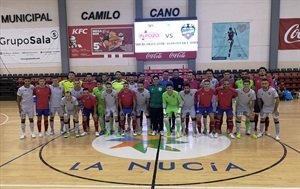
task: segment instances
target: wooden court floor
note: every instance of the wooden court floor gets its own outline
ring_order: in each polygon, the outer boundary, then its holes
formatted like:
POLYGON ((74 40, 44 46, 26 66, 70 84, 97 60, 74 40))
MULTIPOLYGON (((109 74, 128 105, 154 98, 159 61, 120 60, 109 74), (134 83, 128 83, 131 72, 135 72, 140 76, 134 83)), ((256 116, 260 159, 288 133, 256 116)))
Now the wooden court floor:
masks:
MULTIPOLYGON (((258 139, 253 139, 245 135, 243 126, 243 134, 241 139, 229 139, 223 135, 214 140, 205 135, 195 138, 191 136, 178 138, 171 137, 147 136, 145 127, 142 136, 133 136, 129 134, 125 137, 117 137, 113 136, 107 137, 102 136, 95 138, 93 126, 90 135, 76 139, 73 133, 71 137, 66 139, 59 134, 59 122, 55 121, 56 132, 55 136, 32 139, 30 137, 28 119, 26 123, 27 138, 23 140, 19 139, 21 133, 20 124, 16 102, 0 102, 0 188, 142 188, 300 188, 300 100, 296 99, 292 101, 281 101, 280 106, 281 139, 279 143, 274 138, 274 125, 271 121, 270 127, 271 137, 265 137, 258 139)), ((223 130, 227 127, 223 125, 223 130)))

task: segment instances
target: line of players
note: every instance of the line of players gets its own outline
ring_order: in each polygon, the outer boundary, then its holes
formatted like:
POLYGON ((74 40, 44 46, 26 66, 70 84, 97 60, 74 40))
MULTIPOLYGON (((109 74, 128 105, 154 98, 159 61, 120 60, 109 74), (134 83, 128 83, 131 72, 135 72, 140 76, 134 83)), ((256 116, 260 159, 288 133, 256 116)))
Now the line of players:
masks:
POLYGON ((109 81, 108 75, 104 75, 96 81, 92 81, 92 75, 88 74, 84 82, 75 79, 75 72, 69 72, 68 79, 58 82, 57 78, 52 78, 52 85, 46 86, 43 77, 39 81, 39 85, 35 87, 30 84, 30 78, 25 78, 23 86, 18 89, 17 96, 17 101, 21 118, 22 139, 26 138, 25 125, 25 119, 27 114, 30 122, 31 137, 35 139, 33 117, 34 105, 32 96, 36 95, 36 112, 39 137, 43 137, 41 130, 42 115, 44 116, 45 136, 54 135, 54 117, 56 113, 60 116, 61 127, 60 132, 66 138, 70 136, 69 122, 71 115, 75 124, 75 137, 88 135, 89 129, 89 119, 91 114, 94 122, 96 136, 104 134, 108 136, 114 132, 118 136, 126 134, 125 124, 126 114, 128 119, 132 119, 133 135, 141 134, 143 113, 146 117, 149 136, 159 134, 170 136, 173 130, 176 137, 188 135, 189 115, 192 119, 193 137, 208 133, 210 137, 217 138, 220 133, 224 112, 226 113, 227 131, 229 138, 241 138, 241 121, 242 115, 246 115, 246 133, 253 138, 261 137, 268 133, 268 115, 272 113, 276 131, 275 139, 280 140, 279 112, 278 111, 279 99, 271 78, 267 78, 267 68, 261 67, 257 77, 252 80, 249 79, 247 71, 242 71, 238 80, 234 81, 229 71, 225 71, 220 81, 213 77, 213 70, 206 69, 206 78, 200 83, 195 80, 192 72, 188 73, 186 82, 180 77, 178 69, 173 69, 173 77, 169 79, 169 72, 165 71, 160 81, 158 75, 151 76, 151 84, 146 81, 144 73, 140 75, 138 83, 134 83, 134 76, 129 76, 128 81, 122 79, 122 73, 117 70, 114 81, 109 81), (236 133, 233 132, 233 112, 232 101, 237 97, 236 106, 236 133), (79 111, 82 111, 82 117, 83 133, 79 133, 79 111), (261 115, 260 124, 260 132, 256 133, 256 128, 259 113, 261 115), (209 130, 206 129, 208 115, 210 119, 209 130), (50 134, 48 130, 48 118, 50 114, 50 134), (203 116, 203 131, 201 126, 203 116), (98 127, 100 121, 100 133, 98 127))

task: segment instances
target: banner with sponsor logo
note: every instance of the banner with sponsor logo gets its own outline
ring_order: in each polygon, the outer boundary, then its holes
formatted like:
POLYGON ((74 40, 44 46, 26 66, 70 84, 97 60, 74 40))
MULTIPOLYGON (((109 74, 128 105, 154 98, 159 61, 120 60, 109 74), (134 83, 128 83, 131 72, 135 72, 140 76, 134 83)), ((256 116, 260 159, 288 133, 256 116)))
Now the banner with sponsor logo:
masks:
POLYGON ((289 50, 300 49, 300 18, 293 18, 289 19, 280 19, 279 39, 279 49, 282 50, 289 50))
POLYGON ((148 60, 177 59, 183 59, 196 58, 197 53, 198 49, 198 20, 167 20, 165 21, 148 21, 136 22, 134 23, 135 35, 135 48, 136 58, 142 60, 148 60))
POLYGON ((44 63, 48 64, 61 62, 60 49, 60 44, 59 27, 53 27, 49 28, 33 28, 11 29, 0 29, 0 55, 2 63, 18 63, 22 64, 39 63, 39 64, 44 63))
POLYGON ((69 46, 70 58, 113 58, 130 57, 134 57, 133 34, 133 25, 107 25, 103 26, 68 26, 69 42, 69 46))
POLYGON ((229 23, 213 23, 212 28, 212 60, 247 60, 249 57, 249 43, 250 23, 248 22, 231 22, 229 23))

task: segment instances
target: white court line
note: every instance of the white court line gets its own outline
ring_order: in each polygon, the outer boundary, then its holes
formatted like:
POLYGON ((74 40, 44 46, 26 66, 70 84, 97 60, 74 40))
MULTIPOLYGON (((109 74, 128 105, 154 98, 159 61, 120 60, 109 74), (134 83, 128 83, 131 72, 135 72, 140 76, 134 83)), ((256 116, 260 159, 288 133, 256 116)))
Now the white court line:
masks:
POLYGON ((0 113, 0 115, 2 115, 6 117, 6 119, 2 124, 1 122, 0 126, 5 124, 9 119, 9 118, 6 114, 0 113))
MULTIPOLYGON (((3 187, 10 187, 27 188, 38 187, 57 188, 151 188, 151 186, 135 185, 60 185, 40 184, 0 184, 0 188, 3 187)), ((282 187, 201 187, 197 186, 193 187, 194 186, 155 186, 155 188, 174 189, 298 189, 300 188, 282 187)))

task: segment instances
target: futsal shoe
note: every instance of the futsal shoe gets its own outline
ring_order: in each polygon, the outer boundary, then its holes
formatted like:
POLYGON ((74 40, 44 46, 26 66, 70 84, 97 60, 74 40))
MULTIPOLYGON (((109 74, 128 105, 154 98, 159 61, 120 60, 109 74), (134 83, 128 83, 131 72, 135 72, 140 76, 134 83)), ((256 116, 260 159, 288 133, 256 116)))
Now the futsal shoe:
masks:
POLYGON ((26 134, 24 132, 20 137, 20 139, 25 139, 26 138, 26 134))
POLYGON ((165 135, 167 137, 168 137, 172 134, 170 132, 166 132, 165 135))
POLYGON ((156 135, 156 131, 152 131, 152 134, 150 135, 155 136, 156 135))
POLYGON ((241 138, 241 133, 236 133, 236 138, 239 139, 241 138))
POLYGON ((276 135, 275 138, 278 142, 280 140, 280 136, 278 135, 276 135))
POLYGON ((64 138, 68 138, 70 135, 70 133, 66 133, 64 136, 64 138))
POLYGON ((82 132, 80 136, 82 137, 87 135, 87 132, 83 132, 83 134, 82 132))
POLYGON ((132 134, 133 132, 133 136, 136 136, 137 134, 135 130, 133 130, 132 134))
POLYGON ((263 137, 263 133, 261 131, 259 134, 258 132, 257 138, 259 138, 263 137))
POLYGON ((31 133, 31 138, 36 138, 36 135, 33 133, 31 133))
POLYGON ((218 132, 215 132, 214 137, 214 138, 218 138, 218 132))
POLYGON ((125 132, 127 131, 123 130, 121 134, 123 136, 125 136, 126 133, 125 132))
POLYGON ((228 134, 229 138, 234 139, 235 139, 235 137, 233 133, 230 133, 228 134))
POLYGON ((250 136, 251 138, 256 139, 259 137, 254 133, 253 132, 250 136))

